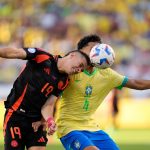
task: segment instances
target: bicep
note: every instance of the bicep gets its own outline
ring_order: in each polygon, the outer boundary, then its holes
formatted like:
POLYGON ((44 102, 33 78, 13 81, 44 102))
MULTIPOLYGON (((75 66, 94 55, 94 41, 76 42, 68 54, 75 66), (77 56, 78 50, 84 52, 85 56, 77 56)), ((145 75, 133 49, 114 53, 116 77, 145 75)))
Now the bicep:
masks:
POLYGON ((16 53, 16 57, 19 59, 25 59, 27 57, 27 53, 25 52, 23 48, 18 48, 20 49, 17 49, 16 53))

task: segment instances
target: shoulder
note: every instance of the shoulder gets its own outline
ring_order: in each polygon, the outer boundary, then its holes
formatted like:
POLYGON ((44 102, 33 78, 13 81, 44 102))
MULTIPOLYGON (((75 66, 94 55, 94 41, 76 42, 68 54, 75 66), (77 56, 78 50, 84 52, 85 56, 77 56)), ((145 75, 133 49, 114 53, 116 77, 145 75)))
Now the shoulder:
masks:
POLYGON ((107 77, 111 79, 112 78, 120 77, 124 75, 122 75, 116 71, 110 68, 105 68, 107 69, 98 69, 99 72, 101 76, 103 76, 107 77))
POLYGON ((47 55, 53 58, 54 58, 54 55, 48 52, 48 50, 40 48, 35 48, 38 54, 41 55, 39 54, 47 55))
POLYGON ((84 76, 84 73, 83 72, 79 72, 81 73, 70 75, 69 76, 69 80, 73 82, 74 81, 76 81, 83 80, 84 76))
POLYGON ((45 50, 40 48, 24 48, 25 52, 26 50, 27 55, 26 59, 36 61, 38 63, 44 62, 46 60, 52 59, 53 61, 54 57, 54 56, 45 50))
POLYGON ((110 68, 102 69, 98 68, 99 73, 102 75, 109 75, 114 71, 110 68))
POLYGON ((47 55, 52 56, 52 54, 51 54, 46 50, 40 48, 32 47, 25 47, 23 48, 26 53, 27 53, 27 57, 31 58, 36 56, 47 55))

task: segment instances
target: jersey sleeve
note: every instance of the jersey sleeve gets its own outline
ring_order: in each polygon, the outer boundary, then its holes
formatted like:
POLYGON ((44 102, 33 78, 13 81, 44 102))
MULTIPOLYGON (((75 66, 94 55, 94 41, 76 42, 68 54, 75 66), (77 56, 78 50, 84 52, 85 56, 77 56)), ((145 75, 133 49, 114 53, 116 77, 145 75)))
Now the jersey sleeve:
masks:
POLYGON ((28 60, 32 60, 38 63, 40 63, 50 58, 51 57, 49 53, 48 53, 42 49, 36 48, 23 48, 27 54, 27 57, 24 59, 28 60))
POLYGON ((109 70, 110 74, 109 73, 110 76, 112 87, 116 88, 121 90, 123 87, 128 81, 128 77, 122 75, 111 69, 109 70))
POLYGON ((57 96, 55 97, 60 97, 67 86, 68 86, 69 82, 69 78, 67 78, 64 84, 61 80, 58 84, 57 90, 56 88, 53 92, 53 95, 57 96))

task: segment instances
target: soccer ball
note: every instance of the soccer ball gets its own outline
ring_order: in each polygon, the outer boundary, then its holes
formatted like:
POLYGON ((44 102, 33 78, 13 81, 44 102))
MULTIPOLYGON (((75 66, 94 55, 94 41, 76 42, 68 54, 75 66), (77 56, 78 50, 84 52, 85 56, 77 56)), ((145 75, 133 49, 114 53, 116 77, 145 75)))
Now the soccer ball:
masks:
POLYGON ((98 44, 94 46, 91 50, 90 55, 90 59, 93 66, 103 69, 107 68, 112 66, 115 60, 115 54, 113 49, 110 45, 106 44, 98 44))

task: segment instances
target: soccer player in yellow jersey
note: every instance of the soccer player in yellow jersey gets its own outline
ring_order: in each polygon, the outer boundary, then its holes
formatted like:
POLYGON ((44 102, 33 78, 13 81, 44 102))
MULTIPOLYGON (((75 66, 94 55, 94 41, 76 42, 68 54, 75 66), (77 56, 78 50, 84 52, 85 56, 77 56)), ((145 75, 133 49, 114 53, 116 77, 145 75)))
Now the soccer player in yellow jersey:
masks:
MULTIPOLYGON (((92 116, 106 96, 113 88, 117 88, 121 89, 122 87, 126 87, 139 90, 148 89, 150 88, 150 81, 146 80, 138 80, 130 79, 125 76, 119 74, 110 68, 106 69, 100 69, 90 66, 88 70, 84 70, 84 72, 74 75, 70 76, 70 81, 69 85, 63 93, 62 97, 59 102, 58 112, 57 113, 58 115, 56 119, 57 129, 57 134, 66 150, 117 150, 119 149, 115 142, 110 138, 108 134, 101 130, 99 126, 96 122, 92 116)), ((101 39, 96 35, 85 36, 85 37, 79 41, 78 45, 78 49, 87 54, 89 54, 92 47, 97 43, 101 43, 101 39)))
MULTIPOLYGON (((108 134, 101 130, 101 129, 96 121, 92 116, 107 95, 112 89, 117 88, 121 89, 122 87, 126 87, 139 90, 150 89, 150 80, 141 80, 129 79, 128 77, 121 75, 115 71, 109 68, 107 69, 99 69, 89 65, 89 68, 83 72, 75 75, 70 75, 70 81, 68 87, 64 91, 62 96, 59 102, 58 108, 56 112, 57 116, 56 120, 57 126, 57 134, 66 150, 119 150, 118 146, 115 143, 109 136, 108 134)), ((96 35, 90 35, 84 37, 79 41, 78 46, 78 50, 79 50, 89 55, 91 49, 95 44, 101 43, 101 39, 96 35)), ((46 112, 43 108, 41 112, 46 112)))

